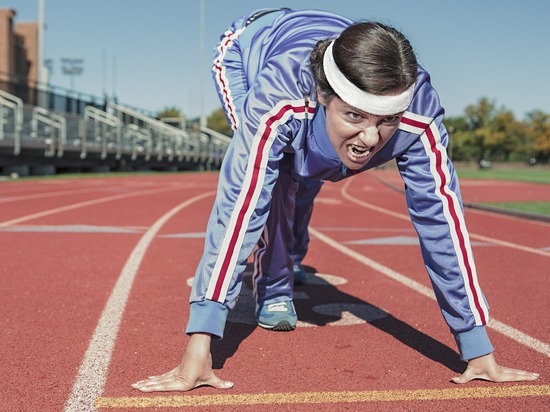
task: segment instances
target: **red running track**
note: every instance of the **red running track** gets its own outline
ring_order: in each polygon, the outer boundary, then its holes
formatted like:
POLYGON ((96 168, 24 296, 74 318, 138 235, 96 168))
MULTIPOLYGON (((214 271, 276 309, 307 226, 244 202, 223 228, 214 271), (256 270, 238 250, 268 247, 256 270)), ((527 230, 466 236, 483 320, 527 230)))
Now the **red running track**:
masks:
MULTIPOLYGON (((458 387, 448 381, 465 367, 458 358, 453 340, 434 301, 402 195, 381 182, 397 182, 399 178, 393 170, 377 170, 338 184, 326 183, 316 203, 312 226, 313 240, 305 263, 309 270, 308 284, 295 288, 295 302, 301 323, 293 333, 271 333, 255 326, 248 275, 237 308, 231 315, 224 340, 213 347, 214 366, 221 377, 237 382, 231 392, 202 387, 189 393, 143 394, 131 389, 132 381, 166 371, 178 364, 186 339, 183 332, 188 313, 189 285, 202 250, 204 231, 217 181, 216 173, 4 182, 0 186, 0 274, 2 282, 2 315, 0 319, 2 411, 138 411, 161 410, 258 411, 411 410, 422 408, 428 411, 492 410, 546 411, 550 394, 549 376, 548 266, 550 255, 550 224, 474 210, 465 212, 481 284, 492 307, 490 333, 499 362, 542 374, 538 382, 497 385, 481 381, 458 387)), ((502 183, 462 181, 464 201, 508 200, 509 196, 550 200, 550 185, 514 184, 514 191, 502 183)))

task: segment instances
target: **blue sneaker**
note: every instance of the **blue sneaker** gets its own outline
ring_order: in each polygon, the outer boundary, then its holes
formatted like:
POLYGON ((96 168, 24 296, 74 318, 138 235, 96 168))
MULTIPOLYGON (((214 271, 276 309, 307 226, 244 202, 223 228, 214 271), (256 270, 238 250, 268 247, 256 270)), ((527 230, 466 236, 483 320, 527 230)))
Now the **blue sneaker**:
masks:
POLYGON ((263 305, 259 310, 257 314, 257 324, 263 328, 275 331, 291 331, 295 329, 297 321, 297 315, 292 301, 288 301, 286 302, 281 302, 263 305))
POLYGON ((305 283, 306 283, 307 274, 306 273, 303 267, 300 263, 296 263, 298 264, 294 264, 293 268, 294 278, 294 285, 301 285, 305 283))

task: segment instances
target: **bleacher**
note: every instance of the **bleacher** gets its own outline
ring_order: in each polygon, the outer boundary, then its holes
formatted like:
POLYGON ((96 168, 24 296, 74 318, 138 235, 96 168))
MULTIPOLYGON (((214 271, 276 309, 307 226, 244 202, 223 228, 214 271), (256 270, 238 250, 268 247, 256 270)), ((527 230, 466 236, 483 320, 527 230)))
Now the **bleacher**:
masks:
POLYGON ((144 111, 106 100, 98 104, 98 99, 70 95, 14 83, 1 82, 0 89, 0 174, 21 176, 66 173, 151 170, 173 171, 186 170, 209 170, 218 168, 230 141, 229 137, 199 125, 199 122, 165 122, 144 111))

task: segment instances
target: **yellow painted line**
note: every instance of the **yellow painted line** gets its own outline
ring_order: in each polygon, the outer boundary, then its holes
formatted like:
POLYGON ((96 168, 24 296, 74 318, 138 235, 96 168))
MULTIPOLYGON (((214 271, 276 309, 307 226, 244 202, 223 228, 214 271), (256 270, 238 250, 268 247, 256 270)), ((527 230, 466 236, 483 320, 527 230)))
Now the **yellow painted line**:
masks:
POLYGON ((193 407, 239 405, 299 404, 323 404, 356 403, 391 401, 422 401, 468 399, 513 398, 535 396, 550 396, 550 385, 522 385, 505 387, 500 386, 476 388, 430 389, 407 390, 322 392, 273 393, 263 394, 188 395, 171 396, 102 397, 95 401, 94 408, 98 409, 119 408, 193 407))

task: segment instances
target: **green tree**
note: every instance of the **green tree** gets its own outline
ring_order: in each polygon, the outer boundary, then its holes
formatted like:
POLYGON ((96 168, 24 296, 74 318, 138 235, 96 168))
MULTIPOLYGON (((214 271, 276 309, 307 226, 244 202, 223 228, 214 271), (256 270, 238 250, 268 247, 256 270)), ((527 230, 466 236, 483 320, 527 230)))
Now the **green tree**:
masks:
POLYGON ((467 129, 467 125, 466 118, 462 116, 457 116, 455 117, 447 117, 444 119, 444 123, 449 135, 449 140, 447 148, 449 157, 455 161, 468 161, 472 159, 472 154, 469 146, 466 143, 465 132, 467 129))
POLYGON ((548 162, 550 159, 550 115, 546 114, 541 111, 534 111, 528 115, 529 122, 527 126, 527 133, 531 149, 531 156, 540 162, 548 162))
POLYGON ((524 124, 515 120, 513 112, 504 110, 496 113, 489 123, 489 127, 490 133, 487 135, 485 143, 489 157, 493 160, 498 160, 507 161, 512 160, 512 154, 525 157, 525 145, 526 137, 524 124))
POLYGON ((483 96, 476 105, 468 105, 465 110, 467 129, 464 133, 464 144, 471 145, 474 150, 475 156, 478 162, 487 157, 488 153, 488 146, 491 136, 491 124, 497 111, 494 102, 488 100, 488 99, 483 96))
POLYGON ((157 113, 157 118, 178 118, 183 117, 181 110, 175 106, 168 106, 163 109, 157 113))
POLYGON ((224 110, 220 108, 210 114, 207 119, 207 125, 209 128, 219 132, 228 136, 232 136, 233 132, 230 126, 227 121, 224 110))
POLYGON ((445 124, 452 137, 449 146, 449 151, 454 160, 465 161, 474 161, 479 162, 484 159, 507 161, 520 159, 525 160, 529 154, 529 146, 526 124, 516 120, 513 113, 503 108, 497 109, 495 103, 486 98, 481 98, 477 104, 466 106, 464 117, 453 117, 445 119, 445 124))

